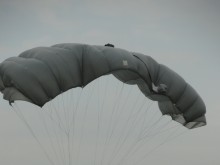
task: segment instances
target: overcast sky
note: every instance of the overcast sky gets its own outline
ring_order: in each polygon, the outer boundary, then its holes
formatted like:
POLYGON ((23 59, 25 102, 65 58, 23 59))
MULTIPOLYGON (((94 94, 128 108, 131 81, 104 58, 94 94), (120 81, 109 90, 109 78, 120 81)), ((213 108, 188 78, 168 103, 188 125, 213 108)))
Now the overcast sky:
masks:
MULTIPOLYGON (((219 156, 220 150, 220 112, 219 108, 220 88, 220 78, 219 74, 220 70, 220 0, 165 0, 111 0, 40 0, 36 1, 32 0, 0 0, 0 62, 11 56, 16 56, 23 51, 38 46, 48 46, 59 43, 82 43, 98 45, 103 45, 109 42, 113 44, 117 47, 146 54, 151 56, 159 62, 168 66, 179 74, 196 89, 203 99, 207 107, 207 119, 208 125, 191 131, 179 138, 166 144, 156 151, 152 155, 146 162, 152 165, 173 165, 171 164, 180 165, 186 164, 193 165, 220 165, 220 160, 219 156)), ((17 130, 21 129, 22 125, 15 115, 11 112, 7 102, 0 98, 0 164, 9 165, 17 163, 19 165, 29 165, 33 161, 37 164, 37 160, 32 160, 24 157, 30 153, 39 154, 38 148, 30 148, 34 144, 31 140, 27 142, 16 136, 17 130)), ((42 155, 35 157, 40 159, 42 155)))

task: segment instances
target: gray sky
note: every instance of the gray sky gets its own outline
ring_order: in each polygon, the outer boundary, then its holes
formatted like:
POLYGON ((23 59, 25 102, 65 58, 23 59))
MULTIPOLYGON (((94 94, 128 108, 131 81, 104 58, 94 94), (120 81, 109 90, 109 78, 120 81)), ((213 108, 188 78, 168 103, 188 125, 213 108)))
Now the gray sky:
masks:
MULTIPOLYGON (((49 46, 54 44, 71 42, 103 45, 109 42, 114 44, 117 47, 150 55, 160 63, 167 65, 178 73, 195 88, 204 100, 207 107, 207 119, 208 125, 202 128, 193 130, 181 137, 166 144, 152 154, 152 156, 145 162, 150 164, 179 165, 187 164, 200 165, 208 165, 206 164, 218 165, 220 161, 219 155, 220 151, 220 124, 219 119, 220 115, 219 106, 219 102, 220 94, 219 90, 220 78, 219 74, 220 68, 219 61, 220 63, 220 0, 138 0, 134 1, 128 0, 114 0, 110 1, 102 0, 40 0, 36 1, 28 0, 0 0, 0 61, 12 56, 16 56, 23 51, 33 47, 42 46, 49 46)), ((34 143, 28 133, 24 133, 25 137, 18 136, 18 130, 22 131, 22 125, 13 112, 11 112, 7 102, 0 99, 0 164, 9 165, 17 163, 22 165, 31 164, 44 164, 44 160, 38 148, 33 145, 34 143), (31 159, 29 155, 40 155, 31 159), (31 163, 37 158, 39 162, 31 163)))

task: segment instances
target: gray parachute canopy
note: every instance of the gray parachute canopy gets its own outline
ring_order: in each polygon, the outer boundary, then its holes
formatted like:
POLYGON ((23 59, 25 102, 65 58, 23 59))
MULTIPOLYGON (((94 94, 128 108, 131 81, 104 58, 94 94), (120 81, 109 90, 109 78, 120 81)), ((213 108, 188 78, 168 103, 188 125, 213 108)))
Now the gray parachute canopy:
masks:
POLYGON ((98 77, 108 74, 112 74, 121 81, 127 84, 136 84, 144 95, 151 100, 158 101, 159 108, 163 115, 170 115, 174 121, 175 120, 188 128, 193 128, 202 126, 206 124, 205 114, 206 110, 205 105, 201 98, 193 88, 187 83, 176 73, 167 67, 158 63, 150 57, 139 53, 129 52, 125 50, 111 47, 99 46, 94 46, 82 44, 75 44, 70 43, 66 44, 59 44, 49 47, 39 47, 28 50, 22 53, 17 57, 10 57, 0 64, 0 89, 4 96, 4 99, 8 100, 10 103, 16 100, 21 100, 28 101, 41 107, 46 103, 68 89, 76 87, 83 87, 98 77))

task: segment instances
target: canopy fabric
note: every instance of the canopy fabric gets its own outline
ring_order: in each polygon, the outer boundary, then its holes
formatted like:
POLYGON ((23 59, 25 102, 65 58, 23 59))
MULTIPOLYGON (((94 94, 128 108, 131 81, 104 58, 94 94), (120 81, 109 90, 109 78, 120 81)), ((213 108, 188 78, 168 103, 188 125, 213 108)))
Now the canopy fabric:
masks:
POLYGON ((103 46, 69 43, 64 44, 59 44, 49 47, 39 47, 28 50, 22 53, 17 57, 10 57, 0 64, 0 89, 3 94, 5 99, 11 103, 17 100, 21 100, 28 101, 41 107, 46 103, 63 92, 75 87, 83 87, 92 81, 103 75, 112 74, 118 79, 126 84, 137 85, 142 93, 148 98, 157 102, 162 114, 171 116, 173 120, 175 120, 188 128, 195 128, 201 126, 206 125, 206 121, 205 116, 206 110, 204 102, 195 90, 180 76, 175 72, 164 65, 157 63, 152 57, 139 53, 131 52, 117 48, 103 46))

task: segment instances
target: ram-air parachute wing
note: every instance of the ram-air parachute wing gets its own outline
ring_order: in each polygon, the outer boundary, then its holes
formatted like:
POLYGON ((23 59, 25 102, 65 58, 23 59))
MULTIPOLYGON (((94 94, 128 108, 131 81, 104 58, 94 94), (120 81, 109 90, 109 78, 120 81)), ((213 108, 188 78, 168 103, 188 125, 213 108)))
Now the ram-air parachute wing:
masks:
POLYGON ((201 98, 193 88, 187 83, 176 73, 167 67, 158 63, 151 57, 139 53, 129 52, 125 50, 116 48, 101 46, 95 46, 80 44, 59 44, 49 47, 39 47, 28 50, 22 53, 17 57, 8 58, 0 64, 0 89, 3 94, 5 99, 11 103, 16 100, 25 100, 41 107, 46 103, 60 94, 72 88, 85 86, 92 81, 106 74, 112 74, 119 80, 127 84, 136 84, 144 95, 149 99, 157 101, 162 114, 170 115, 172 119, 177 121, 188 128, 193 128, 205 125, 206 123, 205 115, 206 111, 205 105, 201 98))

